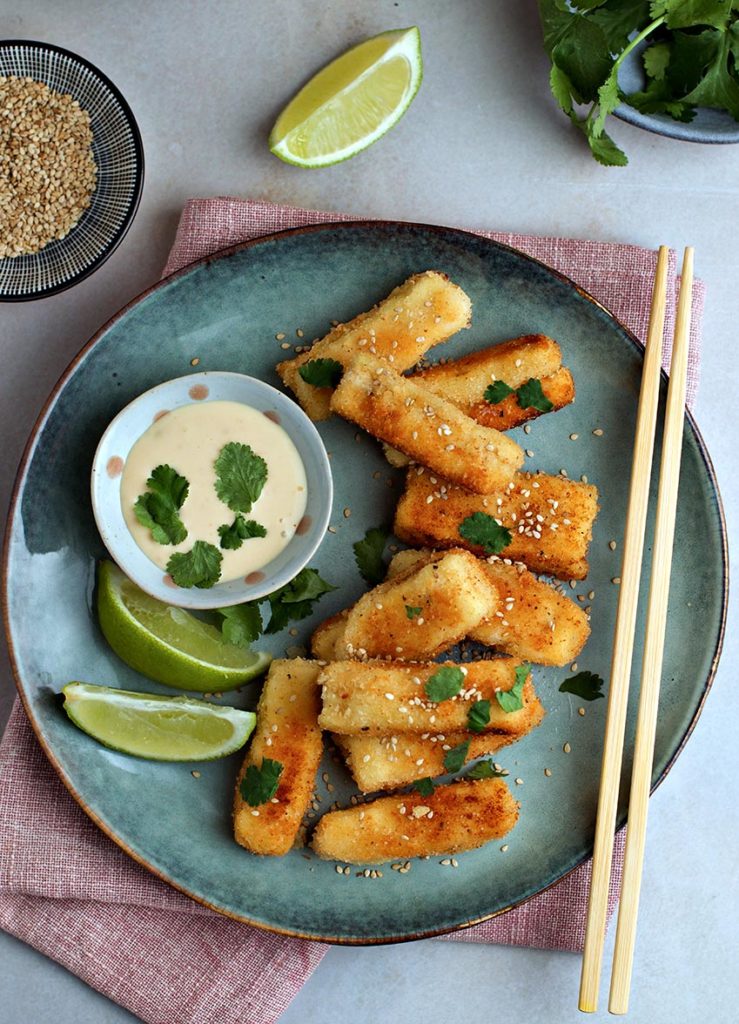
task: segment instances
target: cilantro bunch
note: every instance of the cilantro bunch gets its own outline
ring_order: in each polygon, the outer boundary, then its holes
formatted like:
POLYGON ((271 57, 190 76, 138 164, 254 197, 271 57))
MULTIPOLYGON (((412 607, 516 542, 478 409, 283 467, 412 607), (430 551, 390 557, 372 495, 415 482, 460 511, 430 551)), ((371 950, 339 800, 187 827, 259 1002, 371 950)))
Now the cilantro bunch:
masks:
POLYGON ((545 47, 552 62, 550 85, 557 102, 576 127, 582 131, 596 160, 606 166, 625 166, 628 158, 604 130, 606 119, 623 101, 643 113, 664 113, 683 123, 693 120, 697 106, 727 110, 739 122, 739 2, 735 0, 538 0, 545 47), (646 85, 642 90, 625 95, 619 86, 618 73, 625 59, 640 47, 646 85))

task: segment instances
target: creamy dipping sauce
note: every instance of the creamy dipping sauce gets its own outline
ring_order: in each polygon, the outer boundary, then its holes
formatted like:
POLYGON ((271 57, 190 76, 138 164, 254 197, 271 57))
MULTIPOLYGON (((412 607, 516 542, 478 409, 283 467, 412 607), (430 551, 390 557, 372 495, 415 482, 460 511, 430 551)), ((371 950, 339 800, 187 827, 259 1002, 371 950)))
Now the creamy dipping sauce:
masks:
POLYGON ((153 423, 133 446, 126 460, 121 480, 121 502, 124 519, 136 543, 155 564, 164 570, 173 552, 189 552, 197 540, 208 542, 218 548, 222 556, 220 583, 255 573, 275 558, 290 542, 304 515, 307 499, 307 484, 304 466, 295 446, 285 430, 262 412, 240 403, 229 401, 199 401, 173 410, 153 423), (258 522, 266 529, 266 536, 246 538, 237 550, 220 547, 219 527, 232 525, 237 514, 216 493, 216 460, 224 446, 232 442, 247 445, 267 463, 267 479, 261 493, 244 518, 258 522), (147 480, 156 466, 169 465, 189 482, 189 493, 178 513, 187 531, 187 538, 179 544, 161 544, 154 540, 151 531, 137 520, 134 509, 137 499, 147 491, 147 480))

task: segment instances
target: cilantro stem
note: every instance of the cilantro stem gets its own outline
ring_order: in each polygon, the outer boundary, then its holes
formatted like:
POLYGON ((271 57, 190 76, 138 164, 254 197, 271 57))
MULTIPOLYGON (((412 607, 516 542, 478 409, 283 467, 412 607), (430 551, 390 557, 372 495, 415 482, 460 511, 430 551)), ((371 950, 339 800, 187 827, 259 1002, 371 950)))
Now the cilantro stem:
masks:
MULTIPOLYGON (((617 75, 618 70, 625 59, 636 47, 656 29, 666 21, 666 15, 663 15, 653 21, 648 25, 630 41, 621 53, 615 60, 609 76, 613 75, 617 75)), ((596 98, 588 111, 584 124, 587 133, 589 133, 593 117, 600 105, 600 100, 596 98)))

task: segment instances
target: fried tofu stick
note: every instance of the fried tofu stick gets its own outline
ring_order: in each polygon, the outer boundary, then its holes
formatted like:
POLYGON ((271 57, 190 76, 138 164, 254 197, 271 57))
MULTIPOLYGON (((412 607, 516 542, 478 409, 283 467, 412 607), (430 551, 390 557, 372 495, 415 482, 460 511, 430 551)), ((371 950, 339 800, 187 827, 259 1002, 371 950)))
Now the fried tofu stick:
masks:
MULTIPOLYGON (((496 649, 503 653, 542 665, 563 666, 574 660, 583 648, 590 634, 589 619, 583 608, 548 584, 540 580, 521 563, 511 564, 495 556, 480 560, 480 566, 498 592, 498 610, 468 633, 468 638, 496 649)), ((388 568, 389 579, 429 560, 436 552, 409 549, 397 553, 392 559, 388 568)), ((332 637, 335 641, 342 623, 340 619, 335 625, 332 637)))
POLYGON ((523 707, 506 713, 496 697, 497 691, 509 691, 516 683, 516 669, 522 664, 515 658, 494 658, 460 665, 445 663, 447 667, 460 668, 464 675, 463 687, 457 695, 438 702, 428 699, 425 689, 427 681, 445 666, 437 663, 368 662, 340 661, 326 664, 320 676, 322 707, 319 717, 321 727, 337 734, 383 736, 404 732, 421 735, 468 731, 468 718, 471 708, 480 700, 490 701, 489 720, 480 732, 494 732, 505 735, 517 735, 527 719, 526 704, 536 699, 529 672, 524 686, 523 707))
POLYGON ((470 741, 465 762, 497 752, 501 748, 521 739, 539 725, 545 714, 544 708, 534 693, 533 686, 526 686, 523 693, 525 714, 519 718, 516 732, 505 735, 493 732, 478 734, 466 732, 419 734, 400 732, 384 736, 344 736, 333 734, 332 739, 344 756, 358 788, 363 792, 397 789, 423 777, 435 777, 446 773, 444 758, 448 750, 470 741))
POLYGON ((437 788, 431 796, 423 797, 419 794, 407 794, 382 797, 371 803, 329 813, 318 822, 311 845, 320 858, 356 864, 379 863, 398 858, 446 855, 476 848, 493 839, 500 839, 513 828, 518 818, 518 805, 503 779, 495 778, 476 781, 466 780, 437 788))
POLYGON ((491 428, 481 426, 450 403, 401 375, 375 357, 362 354, 351 361, 333 395, 330 408, 376 437, 401 450, 415 461, 477 493, 487 493, 508 483, 524 462, 524 452, 512 439, 491 428))
POLYGON ((461 549, 439 553, 423 566, 410 568, 408 572, 379 585, 361 597, 347 613, 343 633, 335 643, 334 658, 402 658, 406 660, 431 659, 454 645, 483 620, 491 617, 497 608, 497 593, 473 556, 461 549), (409 609, 420 608, 420 612, 409 618, 409 609))
POLYGON ((397 537, 410 545, 437 548, 460 545, 482 555, 483 548, 467 541, 459 535, 459 528, 464 519, 476 513, 484 513, 494 517, 511 531, 512 540, 501 554, 513 561, 521 561, 534 572, 549 573, 561 579, 584 579, 588 572, 587 553, 598 508, 598 492, 595 486, 541 473, 519 473, 508 486, 488 495, 473 494, 447 481, 436 478, 419 467, 409 469, 405 489, 396 509, 394 531, 397 537))
POLYGON ((480 350, 458 359, 449 361, 414 373, 411 378, 451 402, 479 423, 502 430, 508 430, 541 415, 541 411, 532 407, 522 408, 516 396, 512 394, 500 402, 493 404, 484 400, 484 391, 494 381, 502 381, 515 390, 532 378, 540 379, 544 394, 554 406, 555 411, 572 402, 575 396, 574 382, 570 371, 561 365, 561 349, 553 339, 541 334, 523 336, 480 350))
POLYGON ((401 372, 413 366, 429 349, 470 324, 471 304, 468 296, 443 273, 431 270, 409 278, 372 309, 333 329, 307 352, 278 364, 277 371, 283 381, 296 395, 300 404, 314 421, 327 419, 330 415, 331 388, 317 388, 304 381, 299 374, 300 368, 314 359, 329 358, 347 365, 353 356, 365 350, 392 365, 401 372))
POLYGON ((335 660, 339 657, 346 657, 346 647, 344 641, 344 636, 349 610, 344 610, 327 619, 314 630, 311 639, 311 653, 316 659, 327 662, 335 660))
POLYGON ((234 835, 237 842, 253 853, 280 856, 286 854, 293 845, 313 792, 316 774, 322 754, 322 739, 318 719, 320 708, 320 690, 317 684, 320 668, 316 662, 300 659, 272 661, 262 692, 257 711, 257 726, 237 780, 234 802, 234 835), (264 757, 280 762, 283 766, 274 800, 252 808, 240 794, 240 784, 249 765, 260 767, 264 757))
MULTIPOLYGON (((540 333, 519 337, 475 352, 456 360, 452 360, 412 373, 411 378, 446 399, 480 424, 502 431, 510 430, 544 413, 533 407, 523 407, 515 393, 496 403, 490 403, 483 398, 487 386, 498 379, 515 390, 532 378, 539 379, 545 396, 553 405, 554 412, 574 401, 575 387, 571 372, 561 365, 561 349, 554 340, 540 333)), ((385 444, 385 454, 389 463, 397 468, 410 464, 409 457, 385 444)))

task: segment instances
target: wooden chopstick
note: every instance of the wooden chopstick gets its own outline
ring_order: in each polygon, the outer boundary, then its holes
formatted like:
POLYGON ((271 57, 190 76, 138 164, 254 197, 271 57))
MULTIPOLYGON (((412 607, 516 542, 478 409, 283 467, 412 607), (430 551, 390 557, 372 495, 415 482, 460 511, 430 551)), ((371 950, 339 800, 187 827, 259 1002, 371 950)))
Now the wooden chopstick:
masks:
POLYGON ((598 803, 592 873, 578 1005, 583 1012, 595 1012, 597 1008, 606 924, 608 893, 624 739, 624 733, 634 641, 634 636, 658 404, 669 250, 663 245, 659 251, 654 284, 637 417, 633 462, 625 530, 621 583, 615 630, 598 803))
POLYGON ((628 826, 609 1003, 610 1013, 621 1014, 627 1013, 632 968, 647 823, 648 808, 665 637, 684 425, 693 277, 693 248, 685 248, 671 364, 660 471, 653 557, 649 596, 628 816, 628 826))

